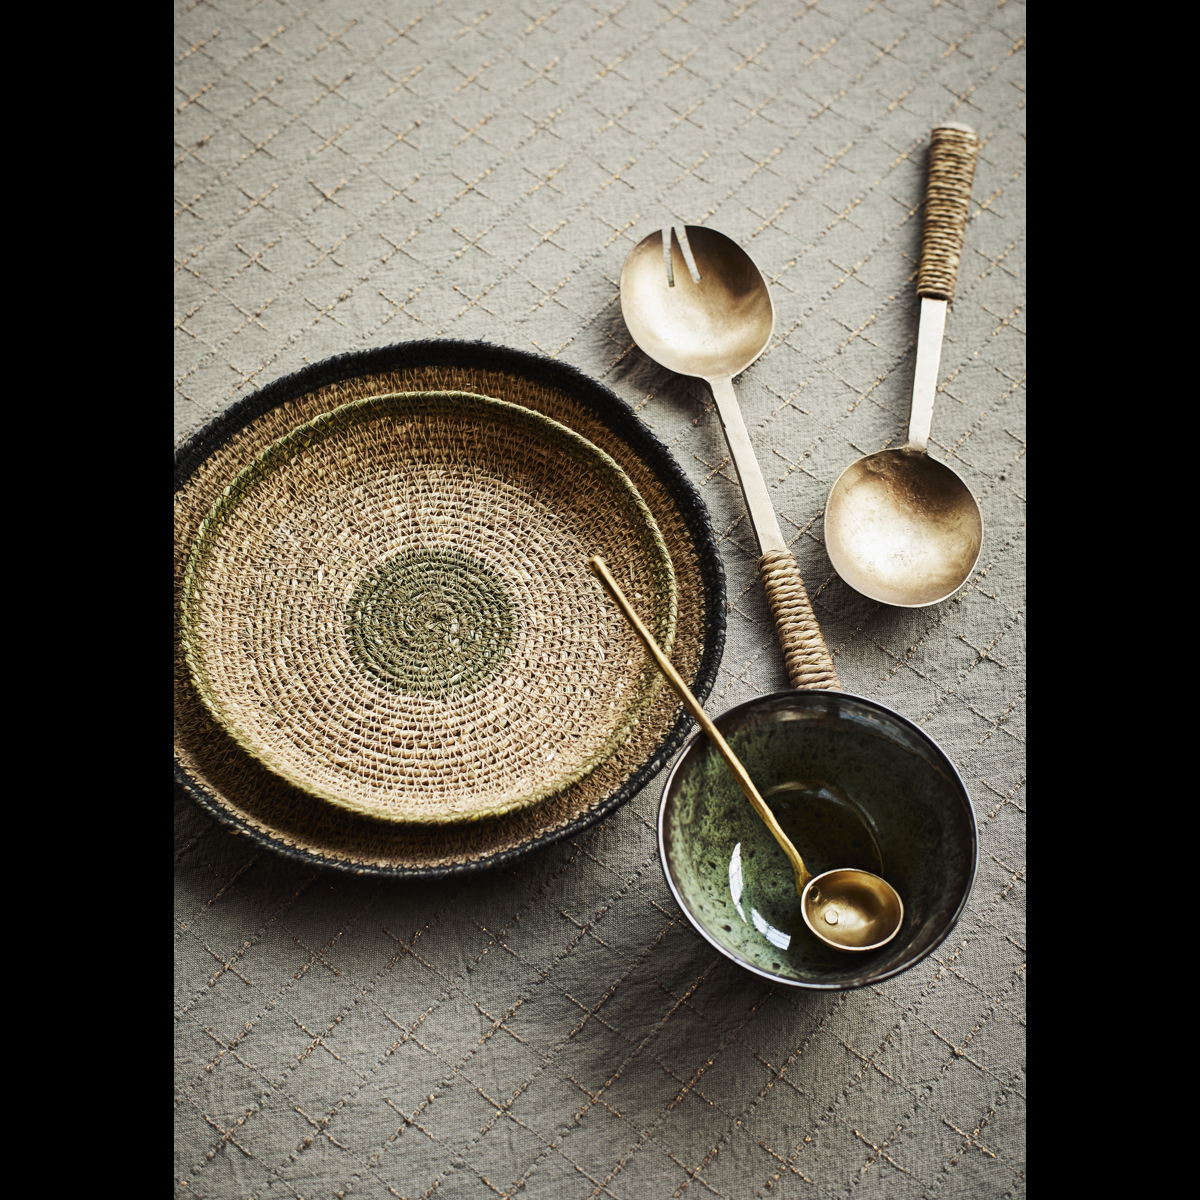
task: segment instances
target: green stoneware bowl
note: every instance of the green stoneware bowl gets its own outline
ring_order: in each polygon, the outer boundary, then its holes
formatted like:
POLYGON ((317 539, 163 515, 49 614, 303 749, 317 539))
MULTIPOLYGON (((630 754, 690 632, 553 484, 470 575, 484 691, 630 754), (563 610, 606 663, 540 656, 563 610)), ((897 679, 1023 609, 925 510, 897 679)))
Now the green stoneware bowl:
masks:
POLYGON ((875 701, 836 691, 795 690, 760 697, 729 710, 715 721, 814 875, 839 867, 865 868, 886 878, 903 898, 904 919, 898 936, 874 952, 847 953, 818 941, 803 923, 792 867, 705 736, 699 733, 684 749, 666 782, 659 815, 659 848, 666 878, 678 904, 699 933, 732 961, 772 981, 812 990, 842 990, 876 983, 909 968, 931 953, 954 927, 969 897, 977 866, 978 838, 972 802, 955 768, 938 746, 913 723, 875 701))

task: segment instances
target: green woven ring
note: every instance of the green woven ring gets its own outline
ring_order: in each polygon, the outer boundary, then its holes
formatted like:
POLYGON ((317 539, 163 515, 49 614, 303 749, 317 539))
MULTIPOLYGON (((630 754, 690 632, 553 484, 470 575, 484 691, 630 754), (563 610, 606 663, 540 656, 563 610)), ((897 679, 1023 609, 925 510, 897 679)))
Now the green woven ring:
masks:
POLYGON ((582 779, 629 737, 661 687, 660 676, 585 566, 590 554, 601 553, 669 654, 675 637, 677 598, 671 559, 651 512, 617 462, 580 435, 529 409, 465 392, 419 392, 370 397, 324 413, 269 446, 231 481, 202 523, 186 570, 181 603, 182 639, 188 667, 204 705, 242 748, 292 785, 341 808, 389 822, 445 824, 496 816, 539 802, 582 779))

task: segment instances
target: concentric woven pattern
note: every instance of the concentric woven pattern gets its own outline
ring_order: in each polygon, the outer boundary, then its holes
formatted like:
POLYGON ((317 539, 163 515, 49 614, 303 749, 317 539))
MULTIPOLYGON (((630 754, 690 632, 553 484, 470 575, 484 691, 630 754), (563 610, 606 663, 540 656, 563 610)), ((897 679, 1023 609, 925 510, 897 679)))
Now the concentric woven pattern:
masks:
MULTIPOLYGON (((237 407, 182 448, 177 457, 176 528, 176 607, 188 557, 201 523, 225 487, 254 457, 301 423, 354 400, 396 391, 465 390, 513 402, 562 422, 610 454, 628 474, 653 515, 672 558, 679 597, 673 660, 699 695, 709 692, 723 642, 723 577, 702 503, 671 470, 671 459, 618 399, 571 369, 532 355, 482 345, 446 342, 408 344, 334 360, 277 383, 237 407)), ((502 861, 592 822, 621 802, 663 765, 691 727, 671 692, 661 690, 625 743, 580 781, 529 808, 467 824, 440 827, 398 826, 339 811, 276 776, 238 746, 203 706, 191 682, 177 636, 175 696, 176 777, 210 812, 280 852, 357 872, 415 874, 455 872, 502 861)))
POLYGON ((616 462, 583 438, 544 416, 505 402, 459 392, 422 392, 366 398, 319 416, 272 445, 235 478, 202 524, 183 587, 183 636, 193 679, 208 708, 244 749, 292 784, 343 808, 387 820, 435 823, 478 819, 534 803, 577 781, 623 741, 662 685, 637 640, 585 567, 588 554, 601 553, 667 649, 673 643, 676 601, 670 558, 650 512, 616 462))

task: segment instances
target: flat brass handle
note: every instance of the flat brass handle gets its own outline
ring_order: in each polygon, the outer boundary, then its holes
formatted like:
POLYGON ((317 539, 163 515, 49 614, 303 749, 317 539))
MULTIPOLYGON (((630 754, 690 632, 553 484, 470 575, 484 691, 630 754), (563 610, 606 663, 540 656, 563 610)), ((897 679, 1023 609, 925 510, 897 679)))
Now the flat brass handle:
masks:
POLYGON ((839 690, 841 685, 815 616, 794 555, 785 550, 768 553, 759 558, 758 567, 782 649, 790 682, 796 688, 839 690))
POLYGON ((966 125, 946 124, 932 130, 928 161, 923 237, 917 291, 918 297, 949 301, 953 299, 963 245, 973 179, 979 147, 979 136, 966 125))

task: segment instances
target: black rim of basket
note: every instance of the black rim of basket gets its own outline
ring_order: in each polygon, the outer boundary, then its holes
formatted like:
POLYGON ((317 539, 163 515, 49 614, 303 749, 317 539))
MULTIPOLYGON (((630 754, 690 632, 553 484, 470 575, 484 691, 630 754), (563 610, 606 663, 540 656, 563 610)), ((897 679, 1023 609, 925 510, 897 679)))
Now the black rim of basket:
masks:
MULTIPOLYGON (((454 367, 505 372, 568 393, 638 451, 674 497, 695 544, 704 586, 705 612, 704 648, 692 691, 702 703, 714 686, 725 642, 725 574, 705 503, 674 457, 618 395, 577 368, 540 355, 478 341, 433 338, 333 356, 269 384, 237 402, 177 448, 174 461, 174 491, 180 491, 201 464, 250 423, 272 409, 320 388, 367 374, 433 367, 454 367)), ((221 824, 247 836, 265 848, 301 864, 361 877, 435 879, 463 876, 504 866, 585 830, 611 814, 649 783, 667 764, 691 734, 692 719, 683 711, 651 756, 618 788, 578 818, 516 847, 464 863, 441 867, 382 867, 350 862, 289 846, 229 812, 174 756, 174 784, 221 824)))

